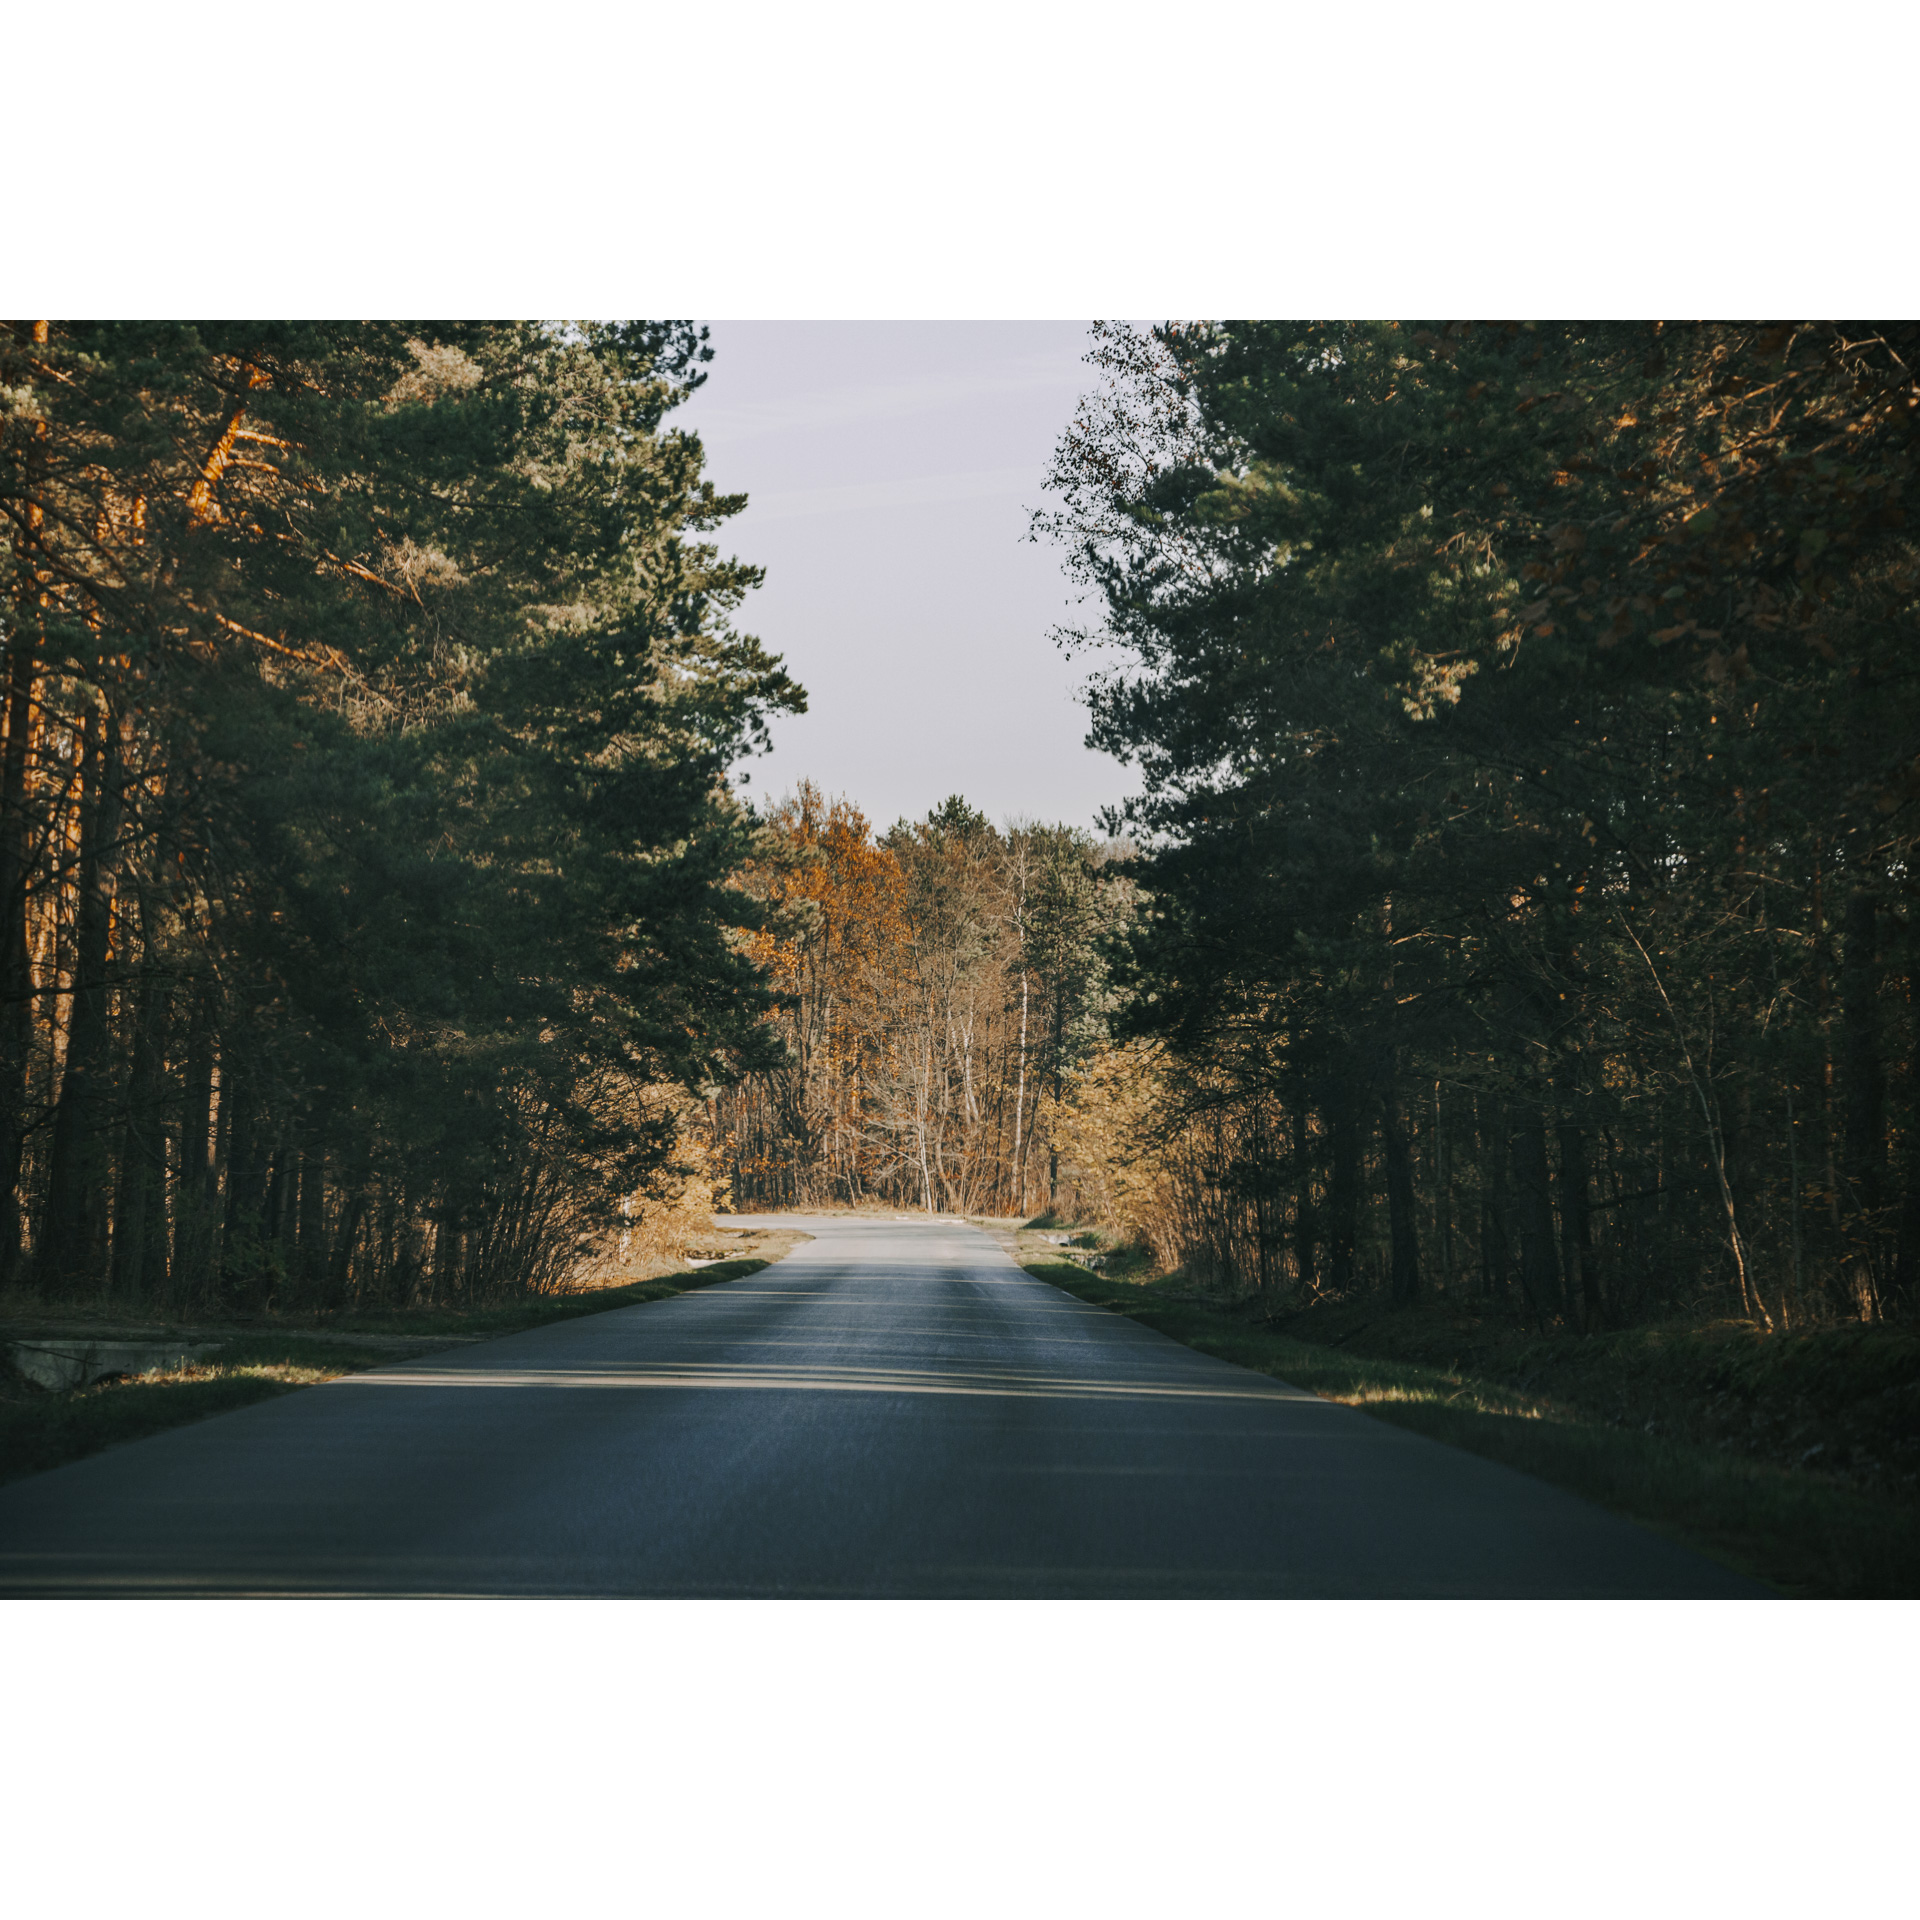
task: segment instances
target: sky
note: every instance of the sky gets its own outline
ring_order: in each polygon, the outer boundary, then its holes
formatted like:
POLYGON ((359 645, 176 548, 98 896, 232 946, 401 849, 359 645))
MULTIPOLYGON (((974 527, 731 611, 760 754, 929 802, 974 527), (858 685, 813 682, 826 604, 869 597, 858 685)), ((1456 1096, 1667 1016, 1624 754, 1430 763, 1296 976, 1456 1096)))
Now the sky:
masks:
POLYGON ((808 690, 809 713, 774 722, 772 755, 745 764, 751 795, 776 798, 804 778, 855 801, 879 830, 960 793, 998 823, 1016 817, 1094 828, 1096 811, 1135 789, 1131 771, 1083 746, 1089 716, 1074 696, 1088 666, 1069 662, 1048 636, 1076 607, 1058 549, 1026 538, 1054 447, 1094 374, 1083 362, 1088 330, 1081 322, 717 322, 708 322, 714 354, 705 387, 672 418, 701 435, 715 486, 749 494, 749 506, 717 534, 723 550, 766 568, 766 581, 737 616, 808 690))

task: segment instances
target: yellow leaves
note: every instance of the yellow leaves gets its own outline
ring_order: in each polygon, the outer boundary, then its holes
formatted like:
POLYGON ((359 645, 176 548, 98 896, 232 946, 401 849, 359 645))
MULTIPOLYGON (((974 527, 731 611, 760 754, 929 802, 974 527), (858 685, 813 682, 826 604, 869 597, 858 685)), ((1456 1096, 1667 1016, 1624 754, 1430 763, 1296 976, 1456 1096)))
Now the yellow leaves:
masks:
POLYGON ((625 1224, 606 1262, 610 1268, 633 1273, 679 1257, 714 1233, 713 1211, 727 1202, 729 1184, 719 1144, 708 1139, 699 1125, 698 1103, 676 1086, 660 1082, 641 1089, 636 1099, 642 1115, 651 1122, 672 1124, 675 1142, 670 1160, 652 1170, 624 1206, 625 1224))
POLYGON ((1458 705, 1465 680, 1479 670, 1479 662, 1458 657, 1416 654, 1411 662, 1413 681, 1411 690, 1403 695, 1403 707, 1409 717, 1418 720, 1430 720, 1436 717, 1440 707, 1458 705))
POLYGON ((1041 1102, 1042 1131, 1050 1133, 1066 1173, 1087 1202, 1121 1231, 1151 1234, 1159 1192, 1167 1173, 1155 1123, 1164 1093, 1164 1055, 1154 1043, 1136 1041, 1099 1049, 1077 1070, 1064 1077, 1059 1099, 1048 1093, 1041 1102))

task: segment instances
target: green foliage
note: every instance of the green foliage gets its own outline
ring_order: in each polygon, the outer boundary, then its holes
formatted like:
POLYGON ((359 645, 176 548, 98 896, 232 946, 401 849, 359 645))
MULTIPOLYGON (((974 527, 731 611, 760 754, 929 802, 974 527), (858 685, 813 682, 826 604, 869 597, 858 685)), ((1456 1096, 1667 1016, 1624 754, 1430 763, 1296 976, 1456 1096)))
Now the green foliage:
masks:
POLYGON ((765 988, 736 936, 756 910, 732 885, 755 831, 726 790, 726 769, 804 696, 732 617, 759 576, 700 538, 743 504, 702 479, 699 441, 664 421, 703 376, 703 338, 683 323, 62 326, 5 340, 1 494, 15 517, 5 618, 15 690, 38 726, 8 731, 7 998, 37 1011, 3 1063, 27 1119, 11 1147, 6 1253, 32 1259, 42 1281, 207 1302, 470 1299, 555 1284, 619 1199, 671 1150, 643 1090, 663 1082, 700 1090, 765 1060, 765 988), (45 965, 86 948, 79 905, 92 875, 112 898, 119 929, 110 964, 73 1016, 146 1066, 62 1076, 55 1020, 38 1011, 45 965), (115 1162, 116 1205, 80 1222, 68 1137, 115 1162), (74 782, 92 724, 105 772, 74 782))
POLYGON ((1093 632, 1126 659, 1093 681, 1093 737, 1145 776, 1124 819, 1145 837, 1148 906, 1125 949, 1126 1032, 1168 1043, 1184 1070, 1187 1113, 1236 1102, 1255 1145, 1220 1177, 1265 1207, 1298 1285, 1359 1286, 1373 1260, 1403 1299, 1466 1263, 1496 1295, 1516 1277, 1530 1315, 1602 1323, 1673 1301, 1703 1268, 1757 1318, 1895 1311, 1920 1263, 1920 1148, 1911 1014, 1916 930, 1912 886, 1920 733, 1910 661, 1920 600, 1912 327, 1237 324, 1106 331, 1094 358, 1109 379, 1060 448, 1051 530, 1105 616, 1093 632))

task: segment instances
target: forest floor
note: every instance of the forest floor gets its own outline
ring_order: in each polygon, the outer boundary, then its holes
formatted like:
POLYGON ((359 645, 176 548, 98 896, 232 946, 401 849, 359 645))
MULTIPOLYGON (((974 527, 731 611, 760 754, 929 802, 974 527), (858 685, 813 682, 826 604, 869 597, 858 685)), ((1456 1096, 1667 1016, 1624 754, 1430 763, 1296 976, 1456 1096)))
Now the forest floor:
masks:
MULTIPOLYGON (((1561 1485, 1798 1597, 1920 1596, 1920 1336, 1897 1326, 1848 1326, 1769 1335, 1735 1322, 1670 1324, 1587 1336, 1537 1333, 1503 1321, 1438 1307, 1396 1310, 1364 1297, 1278 1311, 1269 1299, 1210 1290, 1120 1251, 1093 1270, 1031 1231, 999 1234, 1029 1272, 1192 1346, 1561 1485)), ((1080 1233, 1085 1259, 1099 1237, 1080 1233)))
POLYGON ((588 1314, 661 1300, 761 1270, 810 1236, 796 1231, 721 1232, 708 1237, 727 1257, 699 1266, 664 1260, 633 1271, 603 1265, 581 1289, 485 1308, 434 1307, 278 1315, 263 1311, 190 1321, 131 1314, 123 1307, 53 1302, 22 1294, 0 1295, 0 1348, 29 1340, 178 1340, 209 1348, 187 1367, 108 1379, 67 1391, 49 1391, 0 1364, 0 1483, 45 1470, 108 1447, 355 1372, 588 1314))

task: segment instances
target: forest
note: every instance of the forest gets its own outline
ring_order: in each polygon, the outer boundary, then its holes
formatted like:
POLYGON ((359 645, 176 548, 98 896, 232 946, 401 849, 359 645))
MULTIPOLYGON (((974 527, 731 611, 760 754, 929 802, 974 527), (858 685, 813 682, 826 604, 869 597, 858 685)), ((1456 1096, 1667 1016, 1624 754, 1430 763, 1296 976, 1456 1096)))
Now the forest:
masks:
POLYGON ((958 802, 874 841, 855 812, 808 794, 770 822, 798 863, 760 888, 811 917, 763 949, 780 992, 785 1062, 744 1082, 717 1111, 737 1190, 764 1202, 880 1197, 933 1207, 1094 1219, 1197 1280, 1296 1298, 1442 1299, 1574 1332, 1704 1311, 1780 1328, 1895 1316, 1911 1309, 1920 1250, 1920 922, 1912 866, 1920 775, 1914 499, 1920 329, 1813 325, 1257 324, 1097 328, 1094 388, 1060 444, 1036 535, 1057 542, 1092 616, 1062 643, 1107 649, 1090 686, 1093 739, 1144 778, 1103 845, 1064 830, 996 832, 958 802))
POLYGON ((1053 1117, 1068 1079, 1102 1042, 1112 997, 1106 953, 1133 909, 1124 848, 1066 826, 1010 825, 1004 832, 956 795, 918 822, 900 821, 878 838, 858 808, 803 781, 797 794, 769 811, 763 856, 742 878, 769 911, 751 946, 776 994, 782 1061, 715 1095, 708 1108, 707 1158, 739 1202, 756 1207, 885 1204, 975 1215, 1024 1216, 1054 1201, 1062 1184, 1053 1117))
POLYGON ((960 796, 885 828, 810 783, 756 812, 725 777, 804 694, 734 619, 759 576, 709 538, 743 501, 715 493, 670 411, 706 377, 703 337, 690 325, 47 326, 3 332, 6 668, 0 910, 6 1281, 133 1303, 408 1307, 562 1287, 609 1228, 696 1177, 740 1208, 864 1205, 1091 1223, 1205 1284, 1287 1299, 1447 1300, 1574 1333, 1705 1310, 1780 1329, 1909 1313, 1920 1259, 1920 910, 1912 870, 1920 775, 1915 685, 1917 328, 1812 324, 1233 323, 1096 327, 1086 398, 1061 439, 1035 528, 1080 590, 1092 741, 1140 776, 1102 830, 987 818, 960 796))
POLYGON ((758 577, 704 537, 741 505, 703 480, 701 446, 666 417, 704 379, 704 337, 689 325, 14 324, 0 331, 0 508, 6 516, 4 775, 0 787, 0 1284, 172 1313, 458 1304, 559 1287, 624 1206, 671 1170, 686 1088, 774 1059, 763 977, 740 942, 758 909, 731 884, 756 831, 725 771, 802 692, 730 618, 758 577))

